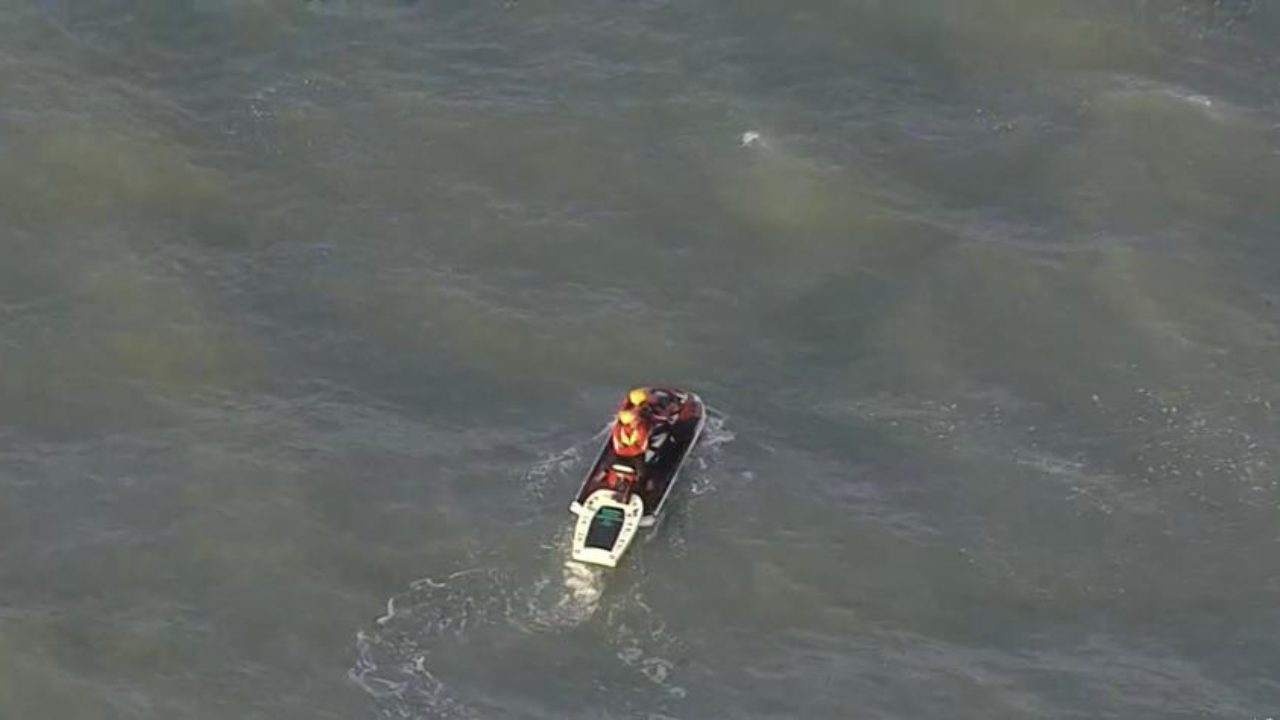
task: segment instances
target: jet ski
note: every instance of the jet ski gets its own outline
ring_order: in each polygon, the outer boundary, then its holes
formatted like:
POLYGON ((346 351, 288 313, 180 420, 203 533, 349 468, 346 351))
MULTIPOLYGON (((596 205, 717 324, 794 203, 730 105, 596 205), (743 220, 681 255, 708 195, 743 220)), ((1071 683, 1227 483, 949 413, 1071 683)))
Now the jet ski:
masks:
POLYGON ((645 390, 646 401, 638 407, 625 398, 619 412, 633 410, 643 418, 647 431, 641 444, 634 447, 619 445, 620 420, 615 417, 597 459, 587 473, 570 509, 577 517, 573 538, 572 558, 580 562, 615 567, 640 529, 655 526, 676 482, 682 465, 696 444, 705 426, 706 415, 703 403, 695 393, 672 389, 645 390))

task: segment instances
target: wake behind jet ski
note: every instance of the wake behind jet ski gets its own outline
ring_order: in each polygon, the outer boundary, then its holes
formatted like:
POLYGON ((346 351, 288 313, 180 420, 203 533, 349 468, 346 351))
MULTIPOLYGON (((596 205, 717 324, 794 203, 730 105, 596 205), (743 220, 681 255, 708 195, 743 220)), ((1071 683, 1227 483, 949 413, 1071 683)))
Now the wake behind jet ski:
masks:
POLYGON ((638 528, 652 526, 656 523, 676 481, 682 464, 696 443, 705 425, 705 407, 695 393, 672 389, 638 388, 629 392, 620 405, 599 456, 588 472, 569 510, 578 516, 573 539, 573 558, 578 561, 614 567, 629 546, 638 528))

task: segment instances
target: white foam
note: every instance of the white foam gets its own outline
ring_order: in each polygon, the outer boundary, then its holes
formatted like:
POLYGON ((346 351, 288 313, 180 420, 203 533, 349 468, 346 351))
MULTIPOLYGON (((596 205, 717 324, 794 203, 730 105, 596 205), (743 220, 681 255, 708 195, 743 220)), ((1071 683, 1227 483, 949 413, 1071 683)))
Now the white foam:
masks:
MULTIPOLYGON (((565 560, 560 564, 558 576, 544 576, 533 583, 525 604, 526 622, 518 623, 532 631, 545 632, 562 630, 578 626, 590 619, 599 608, 606 584, 606 569, 565 560)), ((568 548, 557 548, 557 555, 563 557, 568 548)))
POLYGON ((726 427, 729 416, 707 406, 707 420, 700 440, 690 457, 696 464, 699 472, 691 474, 689 491, 692 496, 699 496, 714 491, 716 487, 713 477, 708 471, 712 466, 725 446, 735 439, 735 434, 726 427))
POLYGON ((593 436, 554 453, 546 454, 537 462, 532 465, 523 477, 525 491, 530 499, 541 499, 553 481, 561 478, 580 465, 585 451, 597 447, 609 429, 607 424, 593 436))
MULTIPOLYGON (((522 636, 563 633, 591 621, 607 626, 608 645, 618 662, 663 691, 666 701, 684 699, 688 691, 674 682, 677 664, 664 655, 678 641, 636 591, 610 600, 605 591, 612 571, 568 560, 572 528, 566 521, 544 543, 546 568, 529 579, 527 573, 489 568, 469 568, 441 577, 424 577, 413 581, 407 590, 388 599, 383 614, 356 635, 357 659, 347 675, 378 701, 387 717, 477 718, 479 713, 437 674, 437 663, 493 634, 519 642, 522 636)), ((526 474, 535 494, 541 494, 554 478, 578 463, 586 449, 600 441, 600 435, 542 459, 526 474)), ((703 468, 735 435, 724 426, 728 417, 709 408, 707 424, 694 454, 703 468)), ((694 473, 695 494, 712 489, 702 473, 694 473)))

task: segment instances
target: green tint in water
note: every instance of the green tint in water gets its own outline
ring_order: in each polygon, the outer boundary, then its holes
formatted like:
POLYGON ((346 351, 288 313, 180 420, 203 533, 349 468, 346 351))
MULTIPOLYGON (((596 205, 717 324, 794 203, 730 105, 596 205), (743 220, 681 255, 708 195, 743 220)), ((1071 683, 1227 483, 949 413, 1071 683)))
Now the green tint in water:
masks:
POLYGON ((1015 0, 672 4, 341 1, 93 4, 48 0, 0 9, 0 577, 0 716, 78 718, 584 717, 597 698, 617 717, 948 717, 1267 717, 1280 707, 1276 545, 1277 315, 1276 11, 1268 3, 1015 0), (695 388, 738 439, 694 454, 666 517, 606 584, 565 571, 571 499, 619 392, 640 383, 695 388), (526 487, 531 469, 547 456, 572 458, 526 487))

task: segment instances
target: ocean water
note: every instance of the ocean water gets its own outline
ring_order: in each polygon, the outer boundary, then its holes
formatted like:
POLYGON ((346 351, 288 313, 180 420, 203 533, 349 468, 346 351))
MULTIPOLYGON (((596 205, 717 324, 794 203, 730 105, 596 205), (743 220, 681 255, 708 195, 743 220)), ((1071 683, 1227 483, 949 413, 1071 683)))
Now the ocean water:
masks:
POLYGON ((1280 716, 1280 7, 1266 0, 818 0, 794 3, 567 0, 9 0, 0 4, 0 719, 567 718, 661 720, 824 718, 1268 718, 1280 716), (619 394, 645 382, 685 386, 703 395, 715 417, 661 523, 611 573, 566 564, 570 502, 619 394))

